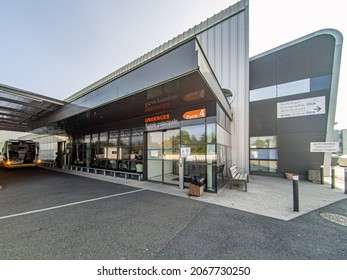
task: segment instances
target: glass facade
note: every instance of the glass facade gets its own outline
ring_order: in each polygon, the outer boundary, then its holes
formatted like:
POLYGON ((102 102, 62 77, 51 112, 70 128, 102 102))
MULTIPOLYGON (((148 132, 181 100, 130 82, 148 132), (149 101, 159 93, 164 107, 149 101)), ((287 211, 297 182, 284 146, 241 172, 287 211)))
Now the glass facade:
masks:
POLYGON ((184 186, 188 188, 190 176, 200 176, 205 178, 206 186, 206 191, 215 192, 227 183, 229 175, 227 171, 231 164, 231 121, 217 104, 217 116, 213 117, 182 121, 180 127, 155 131, 148 131, 144 128, 121 129, 75 137, 71 138, 66 147, 67 159, 67 165, 83 167, 85 170, 92 169, 110 170, 115 171, 141 173, 144 179, 175 185, 179 185, 179 163, 181 148, 187 148, 190 152, 184 159, 184 186))
POLYGON ((262 136, 260 137, 250 137, 250 171, 262 172, 273 173, 277 173, 278 152, 277 147, 277 136, 262 136))
POLYGON ((139 128, 135 129, 119 130, 88 135, 73 138, 67 145, 67 164, 81 166, 88 168, 106 169, 123 171, 136 172, 140 169, 143 164, 143 129, 139 128))

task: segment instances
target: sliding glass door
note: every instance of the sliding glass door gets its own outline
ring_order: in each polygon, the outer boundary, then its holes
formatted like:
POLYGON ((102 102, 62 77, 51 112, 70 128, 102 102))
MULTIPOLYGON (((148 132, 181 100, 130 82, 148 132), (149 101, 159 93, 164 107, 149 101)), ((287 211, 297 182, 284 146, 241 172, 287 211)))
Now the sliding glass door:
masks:
POLYGON ((147 164, 148 175, 148 180, 156 181, 168 184, 179 185, 179 176, 178 167, 180 148, 180 129, 173 129, 175 130, 170 130, 153 132, 149 132, 147 138, 148 147, 147 164))

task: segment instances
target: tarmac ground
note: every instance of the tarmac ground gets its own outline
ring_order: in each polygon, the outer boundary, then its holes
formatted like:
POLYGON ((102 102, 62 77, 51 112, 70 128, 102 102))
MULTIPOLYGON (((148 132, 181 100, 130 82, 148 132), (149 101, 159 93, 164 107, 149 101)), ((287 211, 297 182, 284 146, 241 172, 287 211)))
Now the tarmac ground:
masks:
POLYGON ((96 260, 101 259, 206 259, 299 260, 306 259, 347 260, 347 224, 344 224, 347 213, 347 196, 339 182, 334 190, 328 183, 323 185, 303 181, 299 181, 300 207, 299 212, 294 212, 292 206, 292 181, 284 179, 261 176, 251 176, 247 192, 237 187, 231 189, 227 186, 217 194, 204 193, 201 197, 188 197, 187 190, 180 190, 175 187, 155 183, 109 178, 87 174, 80 176, 41 168, 5 171, 0 168, 0 259, 37 259, 41 260, 90 259, 96 260))

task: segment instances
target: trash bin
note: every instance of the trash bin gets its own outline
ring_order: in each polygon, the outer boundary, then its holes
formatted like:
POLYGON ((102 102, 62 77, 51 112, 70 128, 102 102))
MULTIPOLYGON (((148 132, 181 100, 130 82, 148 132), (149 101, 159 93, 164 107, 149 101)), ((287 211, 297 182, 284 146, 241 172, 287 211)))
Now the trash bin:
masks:
POLYGON ((205 180, 203 177, 197 176, 192 176, 191 178, 190 176, 189 190, 188 195, 193 196, 201 196, 203 193, 204 192, 205 180))

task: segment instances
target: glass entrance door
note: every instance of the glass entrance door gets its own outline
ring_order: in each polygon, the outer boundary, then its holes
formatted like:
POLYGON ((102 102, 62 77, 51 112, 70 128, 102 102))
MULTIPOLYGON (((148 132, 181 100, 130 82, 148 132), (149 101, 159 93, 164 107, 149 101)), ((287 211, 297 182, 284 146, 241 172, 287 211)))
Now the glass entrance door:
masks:
POLYGON ((148 174, 147 179, 164 183, 178 185, 179 183, 179 173, 178 168, 180 148, 180 129, 175 129, 173 130, 162 131, 154 132, 149 132, 147 138, 148 147, 147 164, 148 174))

